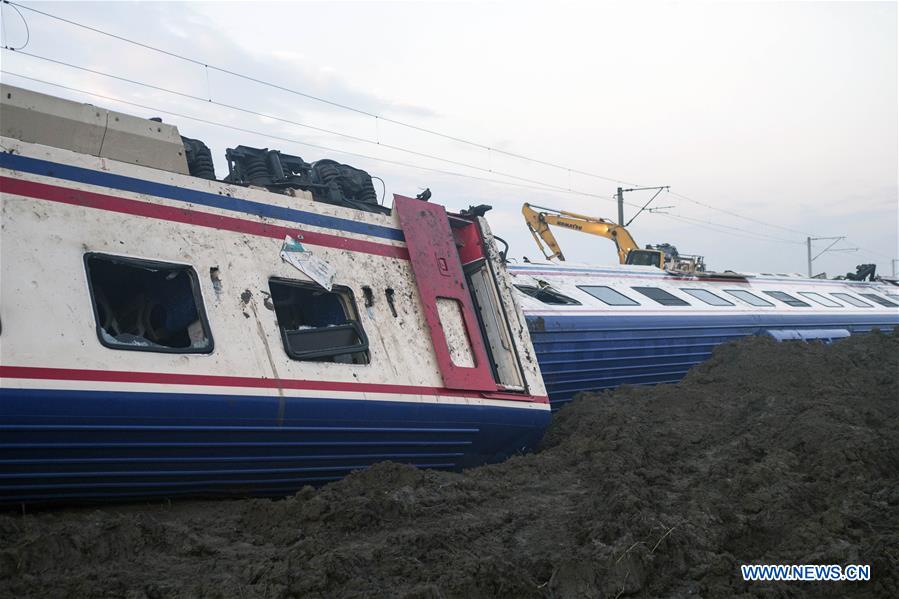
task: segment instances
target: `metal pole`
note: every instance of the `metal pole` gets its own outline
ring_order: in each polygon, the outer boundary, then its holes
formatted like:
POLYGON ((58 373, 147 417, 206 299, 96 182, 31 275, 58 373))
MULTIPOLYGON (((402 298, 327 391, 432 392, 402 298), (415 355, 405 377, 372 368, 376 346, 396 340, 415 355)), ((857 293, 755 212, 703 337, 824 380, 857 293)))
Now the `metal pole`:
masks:
POLYGON ((811 237, 807 237, 807 263, 808 277, 811 278, 812 276, 812 241, 811 237))
POLYGON ((623 190, 620 186, 617 190, 618 212, 618 224, 624 226, 624 205, 623 190))

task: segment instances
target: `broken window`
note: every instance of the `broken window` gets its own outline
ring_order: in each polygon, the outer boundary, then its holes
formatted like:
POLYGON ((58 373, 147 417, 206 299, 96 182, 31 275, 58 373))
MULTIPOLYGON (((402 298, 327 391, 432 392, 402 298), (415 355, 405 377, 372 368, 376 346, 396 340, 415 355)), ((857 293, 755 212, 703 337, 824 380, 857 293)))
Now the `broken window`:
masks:
POLYGON ((357 315, 352 292, 347 288, 335 286, 330 292, 318 286, 282 279, 270 279, 269 286, 286 353, 294 360, 362 364, 369 364, 368 341, 357 315))
POLYGON ((563 294, 548 286, 536 286, 521 284, 516 284, 514 287, 523 293, 536 299, 546 304, 559 305, 581 305, 581 303, 575 299, 563 294))
POLYGON ((196 273, 191 266, 90 253, 85 255, 85 262, 100 343, 107 347, 118 349, 178 353, 210 353, 214 346, 203 306, 196 273))

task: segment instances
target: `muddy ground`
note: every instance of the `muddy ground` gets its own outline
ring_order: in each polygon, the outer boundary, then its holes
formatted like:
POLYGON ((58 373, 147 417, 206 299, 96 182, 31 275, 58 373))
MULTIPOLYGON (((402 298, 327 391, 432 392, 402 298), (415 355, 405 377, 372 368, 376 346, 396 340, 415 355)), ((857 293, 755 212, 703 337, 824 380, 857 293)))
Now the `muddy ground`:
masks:
POLYGON ((122 597, 133 599, 172 597, 562 597, 899 596, 899 334, 854 337, 830 346, 751 339, 720 347, 708 362, 694 369, 682 384, 619 390, 576 401, 558 415, 539 453, 454 475, 385 463, 318 490, 308 488, 287 500, 202 501, 0 515, 0 595, 14 597, 122 597), (738 568, 745 563, 872 564, 873 580, 866 583, 743 583, 738 568))

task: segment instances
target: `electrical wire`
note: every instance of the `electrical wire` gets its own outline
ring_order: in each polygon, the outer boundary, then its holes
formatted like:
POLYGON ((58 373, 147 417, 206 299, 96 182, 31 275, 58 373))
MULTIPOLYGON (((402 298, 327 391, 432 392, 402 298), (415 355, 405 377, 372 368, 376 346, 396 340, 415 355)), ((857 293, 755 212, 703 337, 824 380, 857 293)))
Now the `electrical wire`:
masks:
POLYGON ((299 140, 261 131, 231 125, 123 99, 40 79, 3 69, 0 73, 46 85, 151 111, 218 127, 321 150, 407 168, 412 168, 429 172, 515 187, 547 192, 587 195, 594 198, 612 201, 607 197, 596 194, 543 187, 461 173, 363 154, 299 140))
MULTIPOLYGON (((212 103, 221 107, 364 143, 370 143, 398 151, 533 184, 516 186, 524 188, 567 193, 606 200, 611 200, 605 196, 575 190, 564 187, 434 155, 380 142, 380 134, 376 141, 220 102, 181 92, 23 51, 30 41, 30 28, 19 8, 79 28, 170 57, 203 67, 207 72, 211 69, 221 73, 338 108, 410 129, 518 159, 566 171, 569 175, 573 173, 616 183, 637 186, 635 183, 582 170, 520 154, 378 114, 215 65, 69 19, 9 0, 3 0, 3 4, 9 4, 21 18, 26 29, 26 43, 18 47, 3 46, 3 49, 50 62, 206 103, 212 103)), ((273 138, 335 152, 408 167, 506 185, 516 185, 510 182, 383 159, 274 136, 268 133, 256 132, 181 114, 145 107, 176 116, 273 138)), ((809 236, 813 234, 747 216, 703 202, 677 192, 669 192, 672 196, 705 208, 743 220, 793 233, 809 236)), ((749 234, 761 239, 789 243, 801 243, 715 223, 678 215, 659 214, 703 226, 725 228, 745 236, 749 234)), ((9 72, 9 74, 49 85, 55 84, 9 72)), ((84 90, 68 88, 72 91, 103 97, 84 90)), ((886 254, 860 248, 869 253, 889 258, 886 254)), ((104 98, 128 104, 128 102, 117 98, 104 98)), ((629 206, 638 207, 634 203, 624 202, 629 206)))
POLYGON ((805 242, 776 237, 764 234, 747 231, 743 229, 709 221, 672 213, 657 213, 670 218, 691 224, 701 225, 720 232, 749 239, 791 244, 798 245, 804 245, 805 242))
MULTIPOLYGON (((450 159, 435 155, 348 134, 302 123, 278 116, 272 115, 225 103, 137 80, 48 57, 28 52, 14 52, 21 55, 120 81, 188 99, 214 105, 248 114, 318 131, 324 133, 342 137, 355 141, 379 146, 409 154, 439 161, 459 166, 535 184, 545 185, 564 191, 565 187, 544 182, 492 169, 450 159)), ((4 51, 14 51, 8 48, 3 48, 4 51)))
POLYGON ((371 175, 373 176, 370 177, 374 180, 378 180, 382 185, 382 195, 380 203, 383 207, 386 196, 386 184, 384 180, 380 177, 371 175))
MULTIPOLYGON (((54 59, 25 52, 19 54, 103 76, 131 84, 193 100, 252 115, 335 135, 356 141, 360 141, 406 152, 417 156, 429 158, 472 169, 508 177, 541 186, 539 190, 552 190, 569 192, 614 202, 614 199, 575 190, 532 179, 520 177, 471 164, 446 159, 436 156, 386 144, 379 144, 371 140, 301 123, 277 116, 207 99, 167 88, 54 59)), ((783 243, 802 243, 753 232, 749 232, 737 228, 697 219, 689 219, 689 222, 727 229, 747 239, 768 240, 783 243)), ((67 88, 71 91, 103 97, 80 89, 67 88)), ((309 145, 301 141, 283 138, 280 140, 309 145)), ((120 99, 107 96, 103 99, 128 103, 120 99)), ((167 113, 182 118, 194 118, 183 114, 167 113)), ((375 161, 380 158, 356 154, 375 161)), ((444 174, 463 175, 460 173, 451 173, 447 171, 438 171, 444 174)), ((156 108, 142 105, 138 107, 151 110, 156 108)), ((271 137, 268 133, 255 132, 255 134, 271 137)), ((322 147, 334 153, 341 150, 322 147)), ((678 216, 682 221, 687 222, 689 217, 678 216)), ((640 205, 627 203, 637 209, 640 205)), ((208 124, 221 125, 217 123, 204 121, 208 124)), ((401 164, 406 167, 413 166, 406 163, 401 164)), ((9 73, 21 77, 22 75, 9 73)))
POLYGON ((123 36, 55 15, 32 7, 7 0, 3 2, 58 21, 177 59, 225 74, 305 98, 311 100, 410 129, 449 140, 533 163, 573 172, 577 174, 616 183, 637 186, 636 183, 568 167, 563 165, 512 152, 402 121, 290 88, 208 63, 123 36))
MULTIPOLYGON (((633 182, 606 176, 490 146, 485 144, 385 116, 291 88, 242 73, 221 67, 148 44, 29 6, 8 0, 3 0, 3 4, 9 4, 21 17, 26 29, 26 42, 18 48, 7 48, 29 55, 22 51, 30 39, 30 31, 27 21, 18 9, 22 9, 79 28, 195 65, 205 68, 207 78, 210 69, 237 78, 355 113, 374 118, 376 123, 380 120, 406 128, 510 157, 566 171, 569 175, 573 173, 620 184, 639 186, 633 182)), ((813 234, 747 216, 697 200, 679 193, 671 192, 673 196, 714 211, 761 225, 808 236, 813 234)), ((380 134, 374 143, 416 155, 525 181, 542 184, 534 180, 503 173, 497 173, 488 168, 479 167, 398 147, 380 143, 380 134)), ((302 123, 290 122, 296 125, 369 143, 373 141, 347 134, 326 130, 302 123)), ((233 109, 253 113, 247 109, 231 107, 233 109)), ((552 185, 552 189, 565 190, 560 186, 552 185)), ((172 93, 180 93, 173 90, 163 90, 172 93)), ((594 193, 587 197, 596 197, 594 193)))
POLYGON ((3 48, 16 51, 21 50, 28 46, 30 39, 30 29, 27 21, 20 11, 18 5, 5 1, 4 4, 9 4, 14 11, 18 14, 25 28, 26 37, 25 41, 21 46, 13 47, 7 45, 8 40, 5 19, 3 19, 3 29, 4 43, 3 48))
POLYGON ((815 234, 770 223, 760 220, 742 215, 738 213, 709 204, 692 198, 676 192, 669 191, 670 194, 675 197, 709 209, 751 222, 778 229, 807 236, 814 237, 815 234))
MULTIPOLYGON (((388 164, 456 177, 558 194, 586 195, 612 202, 616 200, 605 196, 572 190, 535 186, 440 169, 343 150, 264 132, 210 120, 115 97, 44 80, 2 69, 1 73, 34 82, 150 111, 226 129, 330 152, 388 164)), ((721 232, 757 241, 774 241, 792 243, 799 243, 747 232, 724 225, 677 215, 657 213, 661 216, 693 224, 717 232, 721 232), (722 231, 722 228, 730 230, 722 231)), ((629 203, 630 206, 639 207, 639 205, 629 203)))
MULTIPOLYGON (((621 184, 637 186, 636 183, 570 167, 509 151, 391 118, 293 89, 215 65, 126 37, 31 7, 7 0, 3 2, 82 29, 148 50, 203 67, 208 74, 209 69, 345 110, 397 125, 496 153, 566 171, 569 175, 573 173, 621 184)), ((371 140, 302 123, 258 113, 250 110, 215 102, 210 98, 205 99, 187 94, 191 99, 206 101, 259 116, 273 119, 366 143, 373 143, 407 153, 533 183, 544 184, 534 180, 460 162, 382 143, 380 139, 371 140)), ((812 236, 812 234, 750 217, 703 202, 673 191, 674 196, 697 205, 754 223, 795 233, 812 236)), ((110 74, 95 71, 60 61, 54 62, 126 81, 130 80, 110 74)), ((161 91, 183 95, 179 92, 148 84, 140 83, 161 91)), ((21 52, 32 57, 55 61, 49 58, 21 52)), ((554 184, 553 188, 566 189, 554 184)))

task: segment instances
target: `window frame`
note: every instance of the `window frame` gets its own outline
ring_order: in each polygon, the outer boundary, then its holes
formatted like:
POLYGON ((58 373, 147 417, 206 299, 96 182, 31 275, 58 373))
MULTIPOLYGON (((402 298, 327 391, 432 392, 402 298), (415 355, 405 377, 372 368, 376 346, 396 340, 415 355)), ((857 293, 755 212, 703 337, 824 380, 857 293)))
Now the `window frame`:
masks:
POLYGON ((643 304, 607 285, 577 285, 576 287, 591 297, 600 301, 606 305, 615 307, 626 306, 638 306, 643 304), (625 299, 631 303, 610 303, 588 291, 588 288, 599 288, 606 289, 625 299))
POLYGON ((708 305, 715 307, 735 306, 734 303, 706 289, 700 288, 678 288, 683 292, 708 305), (709 302, 702 297, 693 293, 694 291, 699 292, 706 293, 725 303, 716 304, 709 302))
POLYGON ((821 306, 832 308, 842 307, 846 307, 845 305, 818 292, 807 292, 799 291, 798 294, 821 306), (831 306, 815 298, 820 298, 826 301, 832 302, 831 306))
POLYGON ((205 301, 197 273, 192 264, 170 262, 110 254, 103 252, 86 252, 83 256, 86 277, 94 320, 96 335, 101 345, 109 349, 128 351, 137 351, 170 354, 212 354, 215 348, 215 343, 205 306, 205 301), (90 260, 95 258, 119 264, 134 265, 140 268, 170 269, 187 272, 197 311, 198 318, 201 323, 208 342, 204 348, 176 348, 161 346, 150 341, 153 346, 143 346, 109 342, 103 335, 111 336, 101 325, 94 283, 91 274, 90 260))
POLYGON ((899 304, 873 293, 858 293, 858 295, 868 300, 876 303, 883 307, 891 308, 894 307, 899 307, 899 304))
POLYGON ((563 293, 551 286, 545 287, 540 287, 536 285, 531 285, 523 283, 513 283, 513 286, 519 291, 528 297, 529 297, 546 305, 557 306, 582 305, 582 302, 563 293), (569 301, 566 301, 557 303, 547 302, 521 288, 524 287, 552 295, 559 296, 569 301))
POLYGON ((739 289, 725 289, 724 292, 754 307, 776 307, 776 305, 763 298, 760 297, 747 290, 739 289), (747 294, 762 303, 755 303, 744 298, 737 294, 739 293, 747 294))
POLYGON ((660 287, 648 286, 631 286, 630 288, 658 304, 668 307, 672 307, 691 306, 691 303, 679 297, 660 287), (662 299, 655 297, 643 290, 650 290, 653 292, 659 292, 667 296, 662 299))
MULTIPOLYGON (((352 288, 341 285, 333 285, 331 291, 326 290, 315 283, 282 277, 272 276, 267 279, 270 293, 273 283, 315 291, 320 290, 326 293, 334 293, 340 296, 341 304, 345 317, 355 332, 361 343, 350 351, 336 353, 324 351, 308 352, 302 357, 297 357, 297 353, 292 350, 288 340, 287 331, 277 317, 277 306, 272 298, 272 303, 274 307, 275 319, 281 338, 284 351, 290 360, 298 362, 310 362, 339 364, 343 366, 365 366, 371 364, 370 342, 360 319, 360 314, 352 288), (356 363, 336 362, 332 360, 321 360, 316 358, 344 356, 352 354, 363 354, 365 358, 364 362, 356 363)), ((324 329, 329 327, 313 327, 313 329, 324 329)), ((348 326, 344 324, 334 326, 348 326)))
POLYGON ((853 307, 866 308, 874 308, 873 304, 871 304, 865 301, 855 297, 845 292, 830 292, 830 294, 839 299, 841 299, 849 304, 853 307))
POLYGON ((811 304, 808 303, 793 296, 786 292, 778 290, 762 290, 763 293, 788 306, 799 308, 811 307, 811 304), (781 295, 790 299, 786 299, 778 296, 781 295))

